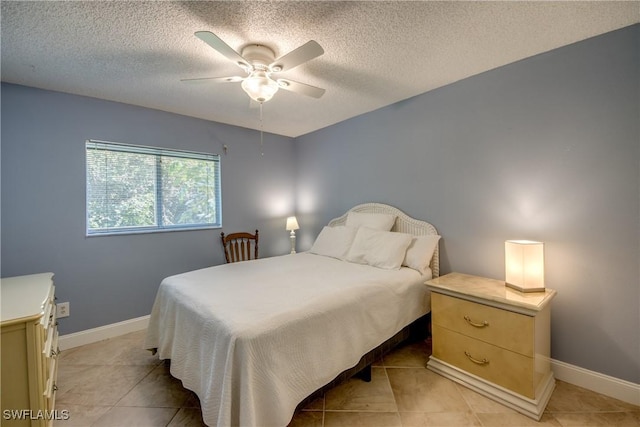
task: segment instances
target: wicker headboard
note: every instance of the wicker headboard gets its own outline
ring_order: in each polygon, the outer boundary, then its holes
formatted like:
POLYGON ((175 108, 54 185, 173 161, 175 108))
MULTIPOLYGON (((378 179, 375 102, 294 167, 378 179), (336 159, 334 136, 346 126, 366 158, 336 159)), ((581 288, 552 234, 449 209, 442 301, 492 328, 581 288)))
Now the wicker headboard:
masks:
MULTIPOLYGON (((343 215, 330 221, 328 225, 332 227, 334 226, 345 225, 348 213, 350 212, 373 213, 378 213, 391 214, 396 216, 396 221, 391 231, 406 233, 416 236, 425 235, 438 235, 436 228, 431 224, 427 222, 415 219, 410 217, 400 210, 389 205, 377 203, 367 203, 353 207, 343 215)), ((439 249, 437 244, 433 256, 429 265, 431 269, 433 278, 439 277, 439 249)))

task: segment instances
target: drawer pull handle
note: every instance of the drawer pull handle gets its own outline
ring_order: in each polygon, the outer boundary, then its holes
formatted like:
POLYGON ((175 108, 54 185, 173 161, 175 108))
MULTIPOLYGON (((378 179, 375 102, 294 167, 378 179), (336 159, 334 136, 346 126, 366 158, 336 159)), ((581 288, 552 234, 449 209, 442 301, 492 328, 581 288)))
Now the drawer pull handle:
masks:
POLYGON ((472 326, 479 328, 483 328, 489 326, 489 322, 487 321, 486 320, 481 323, 473 322, 469 316, 464 316, 464 320, 469 324, 472 326))
POLYGON ((471 355, 469 352, 465 351, 464 354, 473 362, 479 365, 484 365, 489 364, 489 359, 488 361, 485 357, 481 360, 475 358, 471 356, 471 355))

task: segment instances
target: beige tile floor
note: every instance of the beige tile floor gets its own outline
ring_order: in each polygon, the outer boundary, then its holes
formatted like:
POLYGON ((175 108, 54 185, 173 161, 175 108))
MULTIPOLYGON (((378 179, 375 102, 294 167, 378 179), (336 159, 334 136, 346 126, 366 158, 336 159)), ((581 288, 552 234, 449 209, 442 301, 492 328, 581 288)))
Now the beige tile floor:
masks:
MULTIPOLYGON (((294 416, 290 427, 377 426, 584 426, 640 426, 640 407, 632 405, 559 381, 541 421, 538 423, 430 371, 424 368, 431 350, 427 343, 422 342, 401 347, 374 365, 370 384, 354 378, 332 389, 294 416)), ((168 366, 143 349, 144 330, 62 352, 60 357, 56 406, 58 410, 69 410, 69 420, 55 422, 55 426, 110 426, 119 427, 142 426, 203 426, 198 399, 195 394, 183 388, 180 381, 170 376, 168 366)))

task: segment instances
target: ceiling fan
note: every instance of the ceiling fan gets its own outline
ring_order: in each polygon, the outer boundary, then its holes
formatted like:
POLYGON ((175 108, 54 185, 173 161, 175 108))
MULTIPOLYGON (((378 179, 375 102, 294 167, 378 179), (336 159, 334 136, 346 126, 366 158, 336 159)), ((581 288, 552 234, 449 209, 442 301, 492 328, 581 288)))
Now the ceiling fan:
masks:
POLYGON ((260 103, 269 101, 278 90, 282 89, 316 98, 320 98, 324 94, 325 89, 320 88, 288 79, 274 76, 274 74, 290 70, 302 64, 323 54, 324 50, 316 41, 312 40, 277 59, 273 50, 264 45, 250 44, 244 47, 240 53, 237 52, 216 35, 208 31, 198 31, 194 35, 203 41, 233 62, 247 73, 246 77, 238 76, 183 79, 181 81, 187 83, 205 83, 209 82, 226 83, 241 82, 241 87, 252 99, 260 103))

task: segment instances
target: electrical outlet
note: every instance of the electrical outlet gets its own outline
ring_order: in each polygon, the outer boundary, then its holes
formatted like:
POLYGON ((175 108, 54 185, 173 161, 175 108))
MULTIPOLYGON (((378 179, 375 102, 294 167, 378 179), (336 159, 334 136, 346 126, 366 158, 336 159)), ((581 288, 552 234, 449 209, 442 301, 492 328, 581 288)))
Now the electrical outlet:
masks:
POLYGON ((68 302, 64 302, 56 305, 56 312, 57 318, 61 318, 68 317, 70 314, 70 303, 68 302))

